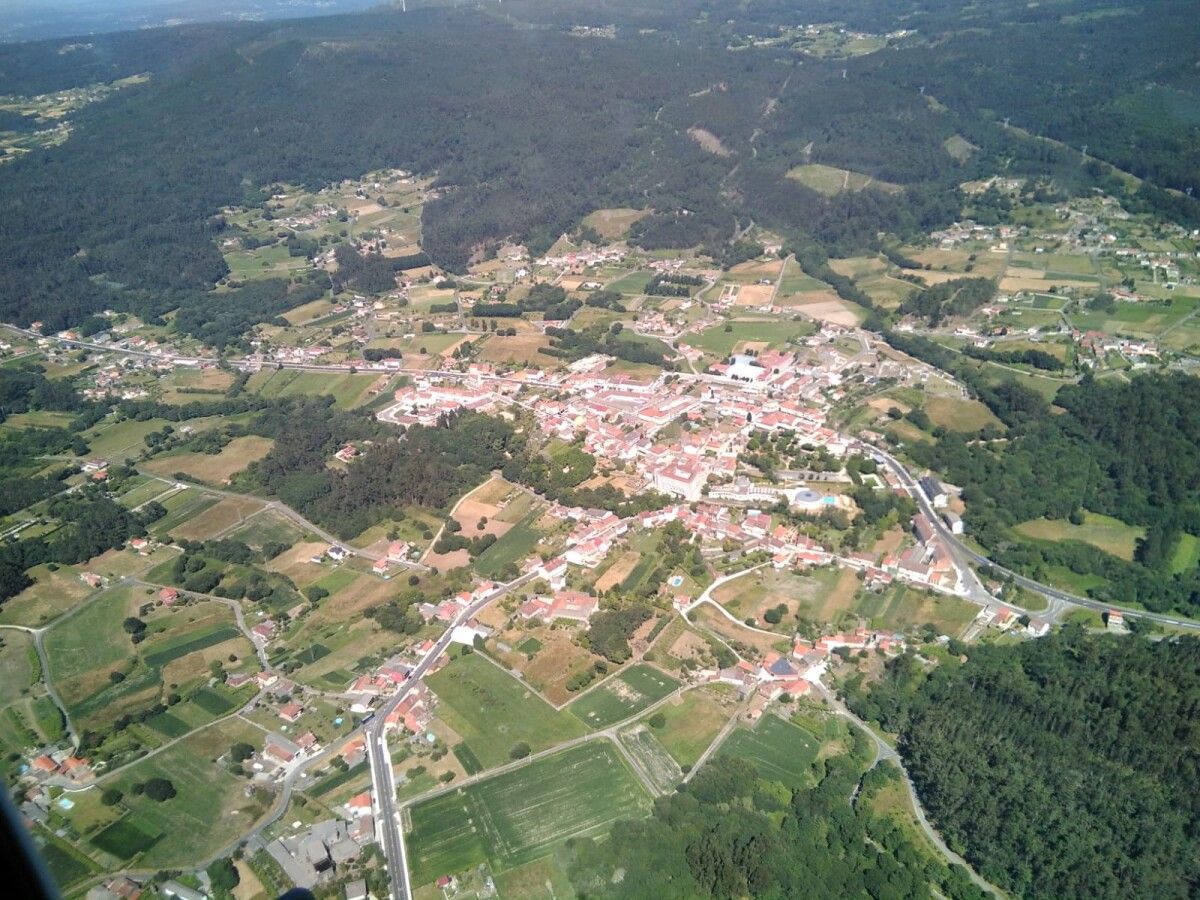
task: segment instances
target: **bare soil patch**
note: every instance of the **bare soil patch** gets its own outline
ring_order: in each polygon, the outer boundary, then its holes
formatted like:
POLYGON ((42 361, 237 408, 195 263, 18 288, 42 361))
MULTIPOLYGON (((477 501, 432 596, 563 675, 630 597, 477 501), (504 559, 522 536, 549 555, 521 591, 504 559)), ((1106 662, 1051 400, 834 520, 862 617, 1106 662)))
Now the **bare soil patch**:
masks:
POLYGON ((602 592, 619 584, 630 574, 641 558, 640 553, 631 550, 623 554, 595 583, 595 591, 602 592))
POLYGON ((706 151, 721 157, 729 157, 732 152, 724 146, 720 139, 714 134, 706 129, 693 126, 687 130, 688 135, 706 151))

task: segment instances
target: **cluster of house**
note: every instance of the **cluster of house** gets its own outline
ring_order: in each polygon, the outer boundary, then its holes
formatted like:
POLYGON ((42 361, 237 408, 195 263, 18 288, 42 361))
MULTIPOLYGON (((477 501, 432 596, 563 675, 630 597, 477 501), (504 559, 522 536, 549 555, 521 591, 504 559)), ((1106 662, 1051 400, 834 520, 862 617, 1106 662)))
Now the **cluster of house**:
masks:
MULTIPOLYGON (((1051 629, 1051 623, 1046 619, 1039 617, 1031 617, 1025 625, 1021 625, 1021 616, 1010 607, 1004 606, 989 605, 981 610, 975 621, 979 625, 984 627, 991 626, 1003 632, 1008 632, 1016 629, 1015 633, 1022 632, 1029 637, 1037 638, 1047 635, 1051 629)), ((1118 611, 1116 615, 1123 628, 1123 618, 1118 611)))
POLYGON ((547 622, 562 620, 584 623, 588 622, 600 606, 597 598, 579 591, 564 590, 557 592, 550 596, 535 596, 523 603, 517 610, 517 615, 525 621, 536 620, 547 622))
POLYGON ((619 262, 626 256, 627 250, 619 245, 609 245, 602 247, 573 251, 559 255, 538 257, 534 262, 536 266, 548 268, 563 273, 581 273, 585 268, 608 265, 619 262))
POLYGON ((63 811, 70 810, 74 805, 70 792, 59 792, 61 788, 74 789, 83 788, 93 783, 95 777, 89 760, 77 757, 68 751, 55 749, 38 754, 20 767, 19 784, 17 799, 21 816, 28 823, 38 823, 49 826, 52 808, 56 806, 63 811))
POLYGON ((700 679, 732 685, 743 697, 754 696, 746 715, 752 718, 757 716, 768 703, 784 694, 794 697, 802 696, 812 690, 826 672, 831 654, 839 648, 855 651, 877 650, 891 656, 903 652, 905 645, 904 635, 860 628, 852 632, 834 634, 811 641, 796 637, 788 654, 770 650, 758 664, 742 660, 735 665, 721 670, 704 670, 699 673, 700 679))

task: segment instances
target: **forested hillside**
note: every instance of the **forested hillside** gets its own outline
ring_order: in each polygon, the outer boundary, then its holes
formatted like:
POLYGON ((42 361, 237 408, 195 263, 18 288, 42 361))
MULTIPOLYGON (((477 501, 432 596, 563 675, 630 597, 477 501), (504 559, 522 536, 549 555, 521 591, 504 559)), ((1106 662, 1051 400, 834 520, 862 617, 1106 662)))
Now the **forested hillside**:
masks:
POLYGON ((150 320, 181 306, 180 326, 221 346, 252 321, 270 320, 287 300, 280 290, 245 295, 211 290, 228 272, 217 246, 226 205, 260 203, 276 182, 315 186, 389 165, 437 175, 438 198, 424 206, 424 247, 436 263, 456 271, 506 238, 522 239, 537 253, 596 207, 625 205, 652 209, 634 228, 634 239, 647 247, 704 245, 720 257, 739 227, 752 220, 779 229, 801 244, 843 253, 877 244, 880 231, 913 237, 960 214, 959 182, 999 171, 1047 177, 1065 191, 1127 188, 1097 161, 1001 124, 1005 116, 1133 169, 1148 179, 1126 201, 1187 222, 1200 221, 1200 202, 1161 190, 1199 181, 1192 50, 1199 27, 1186 2, 1158 0, 1134 16, 1088 17, 1082 0, 1044 9, 1006 1, 983 8, 943 2, 918 9, 901 2, 733 5, 723 0, 700 0, 660 7, 618 1, 587 8, 518 1, 505 5, 349 16, 280 24, 248 23, 97 37, 68 53, 56 42, 0 47, 0 94, 51 91, 148 71, 151 80, 74 113, 71 140, 7 165, 0 186, 0 318, 60 327, 104 308, 131 309, 150 320), (908 29, 882 51, 847 59, 806 57, 783 42, 745 44, 805 23, 833 20, 880 33, 908 29), (899 193, 868 190, 825 196, 786 176, 806 161, 842 166, 903 187, 899 193), (728 155, 710 153, 688 134, 700 127, 715 137, 728 155), (613 38, 579 38, 571 27, 613 24, 613 38), (951 136, 965 137, 976 150, 957 159, 943 145, 951 136))
POLYGON ((964 666, 940 666, 929 678, 907 655, 889 663, 886 679, 866 695, 852 685, 850 705, 898 731, 906 766, 932 819, 945 836, 986 878, 1027 898, 1183 898, 1195 895, 1200 872, 1200 796, 1195 789, 1200 768, 1200 641, 1191 637, 1154 642, 1138 637, 1087 636, 1076 628, 1015 646, 975 646, 964 666))
POLYGON ((571 879, 580 897, 675 900, 746 897, 783 898, 944 898, 970 900, 983 896, 960 866, 953 869, 921 855, 906 831, 870 811, 870 797, 899 773, 885 765, 863 774, 871 749, 859 732, 854 732, 854 752, 817 762, 809 784, 796 790, 760 775, 753 763, 733 756, 717 756, 679 793, 658 798, 650 819, 617 823, 607 841, 569 840, 571 879))
MULTIPOLYGON (((1037 393, 1011 380, 992 386, 960 356, 920 337, 889 333, 889 342, 953 373, 970 385, 1008 428, 1004 442, 976 441, 977 435, 944 432, 935 443, 916 442, 905 449, 919 464, 932 468, 963 489, 969 530, 998 564, 1044 580, 1046 567, 1061 566, 1074 572, 1099 575, 1105 582, 1090 589, 1091 596, 1118 604, 1135 601, 1154 611, 1177 610, 1190 616, 1200 614, 1200 573, 1194 568, 1173 572, 1170 557, 1184 534, 1200 535, 1200 381, 1185 373, 1143 374, 1128 381, 1096 380, 1087 372, 1079 384, 1062 387, 1051 406, 1037 393), (1084 542, 1035 543, 1017 539, 1011 526, 1037 518, 1078 521, 1086 510, 1145 527, 1131 563, 1084 542)), ((985 437, 996 437, 995 429, 986 429, 985 437)))

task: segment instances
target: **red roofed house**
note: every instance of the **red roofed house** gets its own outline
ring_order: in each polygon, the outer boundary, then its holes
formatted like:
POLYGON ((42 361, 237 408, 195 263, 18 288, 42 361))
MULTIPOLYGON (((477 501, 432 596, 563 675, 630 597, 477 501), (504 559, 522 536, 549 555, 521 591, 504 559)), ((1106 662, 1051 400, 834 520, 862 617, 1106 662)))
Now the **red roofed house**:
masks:
POLYGON ((281 719, 290 723, 294 723, 303 715, 304 709, 302 705, 296 702, 289 702, 280 708, 278 714, 281 719))
POLYGON ((346 809, 351 815, 358 816, 367 815, 371 814, 372 810, 371 796, 369 791, 365 791, 349 799, 346 804, 346 809))

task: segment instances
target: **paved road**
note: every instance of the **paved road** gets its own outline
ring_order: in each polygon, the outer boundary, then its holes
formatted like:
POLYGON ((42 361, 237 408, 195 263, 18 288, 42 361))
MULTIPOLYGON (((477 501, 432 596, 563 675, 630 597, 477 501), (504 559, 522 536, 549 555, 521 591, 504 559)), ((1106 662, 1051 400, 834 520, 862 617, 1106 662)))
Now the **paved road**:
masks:
POLYGON ((935 529, 945 542, 958 569, 967 576, 967 596, 977 602, 1006 607, 1019 613, 1039 616, 1048 619, 1056 619, 1073 605, 1099 611, 1118 610, 1128 617, 1143 619, 1161 624, 1190 629, 1200 630, 1200 622, 1082 597, 1041 583, 999 565, 965 545, 945 524, 907 469, 889 453, 879 448, 871 448, 871 454, 894 472, 901 483, 915 499, 935 529), (971 568, 971 564, 990 567, 993 571, 1011 578, 1018 586, 1047 598, 1048 607, 1045 611, 1033 612, 996 598, 985 589, 971 568))
POLYGON ((894 764, 901 773, 911 800, 917 822, 926 836, 947 861, 953 865, 960 865, 965 869, 973 883, 982 890, 1000 897, 1005 896, 1003 892, 977 874, 965 860, 947 846, 941 836, 928 820, 909 776, 897 751, 886 742, 870 727, 853 713, 824 685, 818 682, 816 688, 835 713, 848 719, 870 738, 876 749, 875 765, 885 760, 894 764))
POLYGON ((373 802, 375 807, 377 838, 384 852, 389 873, 391 900, 410 900, 412 894, 399 809, 396 802, 396 791, 385 731, 386 718, 405 698, 409 692, 424 676, 449 645, 455 628, 478 613, 491 602, 533 580, 535 576, 531 573, 496 588, 464 609, 410 674, 400 690, 378 709, 365 727, 373 789, 373 802))

